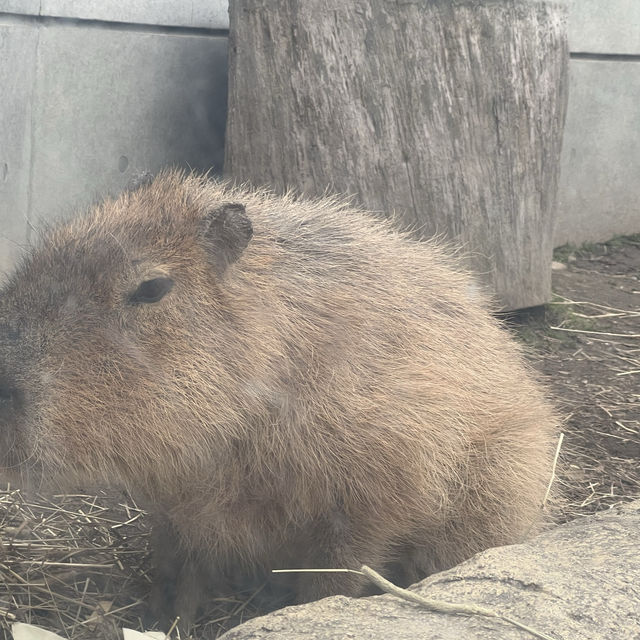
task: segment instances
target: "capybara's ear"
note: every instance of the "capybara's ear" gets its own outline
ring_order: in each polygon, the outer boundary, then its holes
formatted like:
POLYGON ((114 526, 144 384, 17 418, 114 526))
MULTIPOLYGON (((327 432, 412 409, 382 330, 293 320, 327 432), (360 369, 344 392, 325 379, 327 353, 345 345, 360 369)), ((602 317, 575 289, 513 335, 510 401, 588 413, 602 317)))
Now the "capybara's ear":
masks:
POLYGON ((207 242, 211 257, 221 273, 228 265, 236 261, 240 256, 252 238, 253 232, 251 221, 247 216, 244 205, 237 203, 224 203, 220 207, 208 212, 204 218, 203 235, 207 242))

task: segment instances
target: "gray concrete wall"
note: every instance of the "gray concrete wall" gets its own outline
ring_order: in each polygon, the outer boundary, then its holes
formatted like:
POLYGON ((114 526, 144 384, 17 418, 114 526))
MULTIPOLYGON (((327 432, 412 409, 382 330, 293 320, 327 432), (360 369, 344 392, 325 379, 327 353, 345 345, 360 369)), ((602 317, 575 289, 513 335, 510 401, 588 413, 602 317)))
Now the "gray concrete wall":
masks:
POLYGON ((226 5, 225 0, 133 2, 66 0, 0 0, 0 272, 8 270, 38 227, 46 221, 122 189, 134 171, 173 165, 218 171, 222 169, 224 130, 226 115, 226 5), (74 11, 87 20, 69 20, 74 11), (111 16, 117 23, 100 22, 111 16), (9 13, 21 9, 21 16, 9 13), (148 7, 159 11, 155 17, 148 7))
POLYGON ((125 23, 188 27, 195 28, 228 29, 227 2, 218 0, 0 0, 0 11, 13 12, 25 15, 46 16, 125 23))
POLYGON ((572 58, 570 66, 570 95, 563 147, 558 216, 554 240, 555 245, 607 240, 615 235, 640 232, 640 0, 567 0, 569 11, 569 35, 572 58))

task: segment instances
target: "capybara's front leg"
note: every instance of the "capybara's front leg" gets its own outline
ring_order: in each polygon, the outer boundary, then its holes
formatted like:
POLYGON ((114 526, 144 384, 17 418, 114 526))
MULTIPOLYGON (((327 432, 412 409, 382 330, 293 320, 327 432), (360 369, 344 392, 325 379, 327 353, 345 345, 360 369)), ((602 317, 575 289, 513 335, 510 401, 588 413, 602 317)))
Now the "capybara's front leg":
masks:
POLYGON ((373 592, 365 577, 356 572, 364 563, 380 570, 385 561, 384 543, 376 537, 374 532, 360 529, 354 530, 347 516, 340 512, 335 512, 325 520, 314 524, 309 531, 308 551, 306 563, 307 568, 322 569, 348 569, 353 571, 335 572, 318 572, 300 573, 297 580, 296 599, 298 603, 309 602, 333 595, 360 596, 373 592))
POLYGON ((147 620, 153 622, 158 621, 162 628, 168 629, 178 616, 180 617, 180 628, 186 633, 195 622, 209 591, 210 580, 203 562, 196 562, 191 554, 184 546, 168 518, 155 513, 152 517, 152 529, 151 540, 153 575, 147 620))

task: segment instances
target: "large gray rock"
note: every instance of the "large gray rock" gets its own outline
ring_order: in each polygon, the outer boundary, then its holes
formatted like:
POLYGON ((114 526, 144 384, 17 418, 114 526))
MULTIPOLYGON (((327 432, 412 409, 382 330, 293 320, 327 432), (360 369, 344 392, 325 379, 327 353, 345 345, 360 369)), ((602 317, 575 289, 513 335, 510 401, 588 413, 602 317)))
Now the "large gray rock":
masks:
MULTIPOLYGON (((557 640, 640 640, 640 552, 638 545, 640 530, 640 500, 597 516, 581 519, 542 534, 529 543, 488 550, 457 567, 424 580, 413 589, 427 598, 484 606, 517 619, 557 640)), ((222 640, 254 640, 260 638, 290 639, 413 640, 424 638, 439 640, 481 639, 486 640, 528 640, 534 636, 507 623, 479 616, 449 615, 434 613, 390 595, 358 599, 334 597, 307 605, 287 608, 248 622, 223 635, 222 640)))

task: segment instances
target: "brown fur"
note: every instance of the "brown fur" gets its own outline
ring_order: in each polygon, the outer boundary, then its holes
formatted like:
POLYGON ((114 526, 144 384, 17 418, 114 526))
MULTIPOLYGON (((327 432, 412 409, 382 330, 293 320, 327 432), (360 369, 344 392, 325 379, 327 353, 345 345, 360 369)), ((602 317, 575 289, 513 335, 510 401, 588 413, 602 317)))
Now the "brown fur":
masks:
MULTIPOLYGON (((433 243, 415 243, 379 220, 335 200, 310 202, 228 187, 197 176, 166 172, 152 183, 96 207, 90 214, 52 230, 6 284, 0 297, 0 447, 0 465, 49 483, 99 482, 124 485, 145 499, 157 520, 156 545, 161 551, 156 606, 175 596, 178 610, 192 617, 201 581, 237 571, 293 567, 359 567, 363 562, 383 572, 395 566, 407 582, 457 563, 487 547, 516 542, 539 523, 542 498, 550 478, 555 418, 511 338, 499 327, 466 276, 433 243), (156 304, 131 304, 129 297, 142 281, 170 277, 175 286, 156 304), (241 207, 224 209, 224 203, 242 203, 254 227, 251 241, 241 207)), ((293 577, 296 600, 304 601, 335 593, 361 594, 362 580, 351 574, 312 574, 293 577)))

